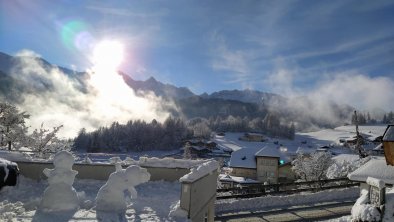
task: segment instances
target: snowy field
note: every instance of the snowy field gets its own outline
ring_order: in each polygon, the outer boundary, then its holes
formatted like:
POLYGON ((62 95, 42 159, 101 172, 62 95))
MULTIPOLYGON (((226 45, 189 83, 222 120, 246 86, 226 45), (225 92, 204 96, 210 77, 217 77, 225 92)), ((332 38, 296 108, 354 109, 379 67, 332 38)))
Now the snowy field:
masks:
MULTIPOLYGON (((94 201, 99 189, 106 181, 88 180, 80 180, 76 179, 73 185, 81 198, 82 195, 81 208, 77 211, 67 212, 60 214, 50 215, 35 210, 39 204, 44 191, 48 184, 47 180, 36 181, 25 178, 21 176, 17 187, 4 187, 0 192, 0 221, 35 221, 39 222, 54 221, 55 217, 57 221, 97 221, 96 211, 94 208, 94 201)), ((150 181, 136 187, 138 194, 138 199, 130 201, 132 205, 128 206, 127 210, 125 215, 117 215, 113 213, 106 214, 102 212, 99 216, 102 218, 112 218, 112 220, 117 221, 116 218, 125 218, 129 221, 171 221, 168 217, 170 210, 179 200, 181 187, 179 182, 150 181)))

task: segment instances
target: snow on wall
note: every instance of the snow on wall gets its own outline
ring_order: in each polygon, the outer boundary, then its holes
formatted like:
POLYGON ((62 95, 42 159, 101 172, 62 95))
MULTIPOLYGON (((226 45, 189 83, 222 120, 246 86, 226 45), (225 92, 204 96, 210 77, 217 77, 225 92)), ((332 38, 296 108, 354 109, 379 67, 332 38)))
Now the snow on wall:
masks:
POLYGON ((154 157, 150 158, 146 157, 140 157, 138 163, 140 166, 153 167, 175 168, 185 168, 189 169, 190 168, 201 164, 205 162, 207 162, 207 160, 196 160, 184 159, 164 158, 158 158, 154 157))
POLYGON ((385 160, 384 157, 375 157, 377 158, 373 158, 352 173, 347 176, 351 180, 357 181, 366 182, 367 178, 369 177, 373 177, 380 180, 384 181, 387 184, 394 184, 394 167, 392 166, 387 165, 385 160))
POLYGON ((247 211, 266 210, 275 208, 280 207, 286 207, 298 205, 320 203, 332 201, 336 201, 353 200, 359 196, 359 188, 355 188, 339 189, 334 190, 330 190, 314 193, 303 193, 302 195, 298 194, 286 196, 269 196, 246 199, 233 199, 217 200, 215 206, 215 212, 219 214, 234 212, 247 211))
POLYGON ((378 189, 382 189, 386 186, 385 185, 384 181, 371 177, 368 177, 366 181, 367 183, 367 184, 380 188, 378 189))
POLYGON ((219 164, 218 162, 214 160, 210 160, 210 161, 204 163, 198 166, 191 169, 191 172, 185 175, 178 180, 181 182, 192 182, 214 171, 219 169, 219 164))
POLYGON ((366 190, 362 190, 360 196, 352 208, 351 212, 352 218, 355 221, 379 221, 380 219, 380 214, 376 207, 372 205, 368 204, 369 200, 369 196, 368 198, 369 192, 366 190))

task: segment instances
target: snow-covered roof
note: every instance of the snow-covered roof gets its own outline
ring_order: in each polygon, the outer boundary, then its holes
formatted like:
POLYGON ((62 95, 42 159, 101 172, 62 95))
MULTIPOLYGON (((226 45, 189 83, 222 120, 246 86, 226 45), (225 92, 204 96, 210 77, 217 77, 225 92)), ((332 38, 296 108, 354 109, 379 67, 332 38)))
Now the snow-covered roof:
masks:
POLYGON ((243 177, 232 176, 227 174, 220 174, 219 176, 219 180, 225 182, 223 181, 228 182, 245 183, 260 183, 260 182, 255 180, 243 177))
POLYGON ((394 141, 394 125, 389 125, 386 130, 383 137, 383 141, 394 141))
POLYGON ((360 159, 359 155, 353 154, 340 154, 332 158, 335 162, 339 163, 343 163, 345 161, 351 163, 359 160, 360 159))
POLYGON ((278 149, 274 147, 268 146, 266 146, 262 148, 258 147, 252 147, 240 149, 236 151, 233 152, 230 159, 229 166, 232 167, 250 168, 255 169, 256 167, 256 156, 265 157, 276 157, 280 158, 281 155, 278 149))
POLYGON ((355 181, 366 182, 366 181, 368 177, 372 177, 383 181, 387 184, 394 184, 394 167, 386 164, 386 160, 382 157, 375 157, 366 163, 358 169, 348 175, 348 178, 355 181))
POLYGON ((229 166, 232 167, 250 168, 255 169, 256 167, 256 160, 255 155, 258 151, 262 149, 261 147, 250 147, 248 148, 243 148, 232 152, 231 157, 229 162, 229 166))
POLYGON ((255 156, 272 157, 277 157, 279 158, 281 156, 279 150, 276 148, 271 146, 267 146, 263 148, 257 152, 256 152, 255 156))

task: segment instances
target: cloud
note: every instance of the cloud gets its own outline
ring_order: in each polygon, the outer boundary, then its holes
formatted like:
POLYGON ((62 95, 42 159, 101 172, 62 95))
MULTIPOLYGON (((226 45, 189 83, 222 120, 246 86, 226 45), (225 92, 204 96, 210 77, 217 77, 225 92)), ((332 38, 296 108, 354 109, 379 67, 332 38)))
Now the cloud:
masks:
POLYGON ((320 99, 331 100, 340 103, 350 104, 354 106, 358 109, 363 109, 372 110, 378 108, 383 109, 387 111, 394 110, 394 92, 394 83, 393 79, 386 77, 372 77, 358 73, 339 73, 328 79, 319 83, 316 87, 310 94, 313 98, 320 99))
POLYGON ((174 105, 157 97, 152 94, 146 94, 142 97, 136 95, 134 91, 126 85, 121 76, 115 73, 102 73, 90 71, 86 73, 80 81, 76 78, 62 72, 60 69, 46 65, 39 58, 24 55, 36 55, 34 52, 24 51, 18 54, 17 64, 12 71, 11 76, 16 79, 18 83, 24 87, 22 97, 22 101, 19 105, 20 109, 32 115, 28 123, 34 128, 38 128, 42 122, 47 127, 62 125, 64 126, 60 133, 63 137, 74 137, 81 128, 85 128, 89 130, 97 129, 98 127, 108 125, 115 121, 123 123, 133 119, 142 119, 148 121, 155 119, 162 122, 170 114, 164 110, 164 106, 171 106, 174 105))
POLYGON ((373 77, 354 71, 322 74, 319 81, 316 84, 310 85, 308 89, 298 86, 294 83, 301 74, 297 71, 293 71, 283 68, 279 68, 268 77, 266 84, 272 85, 273 90, 289 97, 290 99, 286 105, 290 109, 300 111, 300 114, 307 114, 318 119, 322 119, 332 123, 339 121, 337 108, 345 108, 346 105, 349 105, 360 111, 367 111, 372 112, 375 110, 385 110, 386 112, 394 110, 394 102, 394 79, 387 77, 373 77), (333 105, 331 102, 335 102, 338 106, 333 105))

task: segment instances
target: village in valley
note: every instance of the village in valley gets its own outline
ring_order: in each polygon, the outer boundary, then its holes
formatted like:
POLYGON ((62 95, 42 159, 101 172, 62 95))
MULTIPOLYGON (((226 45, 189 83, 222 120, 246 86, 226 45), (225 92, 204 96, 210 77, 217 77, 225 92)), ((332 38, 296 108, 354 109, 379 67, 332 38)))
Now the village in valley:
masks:
MULTIPOLYGON (((266 218, 273 209, 310 205, 312 209, 317 204, 325 203, 337 207, 346 202, 345 210, 341 213, 304 215, 308 220, 327 219, 342 221, 390 221, 394 208, 394 199, 389 188, 394 182, 391 154, 394 126, 382 124, 372 125, 361 125, 355 124, 305 133, 296 133, 293 139, 269 136, 263 133, 249 132, 212 132, 209 136, 197 137, 182 141, 183 145, 178 151, 112 154, 108 153, 85 153, 71 150, 39 153, 35 150, 24 148, 9 151, 5 150, 1 151, 3 181, 2 219, 10 221, 28 221, 32 220, 50 221, 54 214, 63 220, 79 221, 86 220, 110 221, 114 217, 121 218, 117 221, 139 220, 156 221, 168 220, 181 221, 200 221, 204 218, 209 221, 223 221, 250 218, 266 218), (117 198, 112 187, 126 190, 130 196, 117 198), (133 166, 138 170, 128 176, 128 171, 133 166), (135 182, 129 185, 123 184, 130 180, 135 182), (164 201, 162 192, 167 193, 164 201), (152 205, 152 199, 159 203, 152 205)), ((285 221, 297 221, 300 216, 295 215, 281 218, 285 221)), ((43 132, 44 138, 51 140, 55 138, 43 132)))

